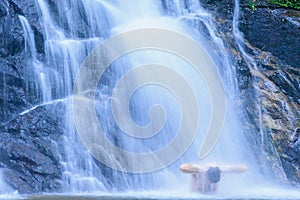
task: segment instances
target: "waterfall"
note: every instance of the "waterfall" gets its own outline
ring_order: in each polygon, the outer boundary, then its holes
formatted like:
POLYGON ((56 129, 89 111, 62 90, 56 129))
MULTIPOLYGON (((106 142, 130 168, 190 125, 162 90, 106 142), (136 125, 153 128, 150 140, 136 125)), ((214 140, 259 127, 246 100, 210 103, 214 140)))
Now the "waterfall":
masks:
MULTIPOLYGON (((246 143, 242 133, 242 128, 234 109, 237 94, 234 68, 225 50, 222 40, 216 36, 216 30, 213 19, 208 12, 203 9, 198 1, 189 1, 184 3, 180 1, 165 1, 158 3, 151 0, 139 1, 115 1, 109 2, 102 0, 75 1, 66 0, 59 4, 38 0, 38 5, 41 11, 45 37, 45 48, 46 60, 43 65, 44 80, 48 81, 42 93, 48 93, 46 101, 63 99, 67 106, 65 124, 64 153, 61 157, 61 163, 64 168, 63 177, 63 191, 68 192, 84 192, 114 190, 118 191, 135 189, 140 190, 153 189, 182 188, 182 183, 188 185, 189 177, 179 173, 178 168, 182 162, 232 164, 244 163, 252 166, 252 162, 247 159, 249 151, 244 148, 246 143), (102 42, 111 37, 130 30, 147 27, 162 28, 172 30, 186 35, 195 41, 206 50, 218 68, 213 70, 218 70, 222 77, 225 89, 228 96, 226 117, 223 131, 218 143, 208 157, 202 160, 198 157, 212 113, 212 106, 210 100, 210 95, 204 80, 196 76, 194 71, 189 69, 189 64, 175 56, 163 51, 145 50, 121 57, 105 72, 97 87, 96 110, 99 121, 105 131, 106 136, 116 145, 128 151, 143 153, 151 152, 161 148, 171 140, 179 127, 180 115, 179 103, 170 91, 156 85, 139 88, 133 95, 129 105, 132 119, 142 127, 150 122, 147 114, 153 105, 162 105, 166 114, 165 125, 157 136, 141 140, 137 140, 123 133, 114 122, 114 117, 111 112, 111 96, 119 78, 137 66, 154 63, 169 66, 188 80, 196 94, 196 98, 199 102, 201 121, 197 135, 192 145, 182 157, 163 170, 144 174, 134 174, 113 170, 94 159, 83 145, 74 127, 72 113, 72 101, 73 85, 81 64, 91 51, 102 42), (208 34, 204 35, 204 29, 208 30, 208 34), (229 103, 232 99, 233 103, 229 103)), ((224 179, 225 183, 221 191, 226 191, 232 183, 237 187, 245 187, 245 184, 240 184, 238 177, 234 179, 224 179)), ((121 164, 128 161, 115 160, 114 155, 106 148, 105 156, 114 162, 121 164)), ((139 75, 124 84, 134 84, 147 78, 145 75, 139 75)), ((33 49, 34 46, 29 31, 28 42, 33 49)), ((26 29, 31 30, 27 26, 24 19, 20 17, 26 29)), ((90 118, 87 114, 82 113, 82 118, 90 118)), ((245 174, 248 178, 252 174, 245 174)), ((89 125, 84 128, 91 129, 89 125)))
POLYGON ((25 45, 25 52, 30 54, 30 63, 32 63, 33 67, 34 74, 36 78, 38 84, 36 86, 37 89, 36 94, 41 97, 38 99, 42 102, 45 102, 51 100, 51 91, 48 87, 48 82, 51 80, 47 80, 43 67, 44 67, 42 63, 37 59, 37 55, 35 43, 34 38, 34 34, 32 29, 29 23, 25 17, 20 15, 19 14, 19 18, 21 22, 23 29, 24 33, 25 45))
MULTIPOLYGON (((33 32, 25 16, 19 16, 24 32, 25 50, 31 63, 38 85, 37 93, 40 97, 40 105, 47 105, 57 102, 63 102, 66 106, 66 114, 64 120, 63 152, 60 156, 60 163, 63 168, 62 181, 63 193, 103 192, 112 191, 176 190, 181 194, 188 191, 189 177, 178 170, 181 164, 187 162, 199 164, 214 163, 221 164, 247 164, 250 172, 239 175, 225 176, 220 187, 220 194, 233 195, 251 194, 250 189, 258 183, 265 184, 260 173, 249 144, 244 136, 243 126, 236 105, 240 104, 235 69, 221 38, 217 37, 217 30, 214 19, 209 12, 205 10, 197 0, 182 1, 178 0, 164 0, 160 1, 148 0, 139 1, 131 0, 115 0, 111 1, 101 0, 67 0, 56 3, 52 1, 36 0, 40 11, 45 39, 45 60, 39 61, 35 46, 33 32), (207 57, 199 54, 199 59, 210 60, 217 67, 209 69, 219 80, 225 90, 226 100, 226 112, 224 125, 220 136, 207 156, 200 159, 199 154, 213 115, 213 105, 205 77, 198 76, 198 72, 191 67, 191 63, 174 53, 157 49, 144 49, 130 52, 119 57, 105 70, 94 91, 84 91, 84 100, 80 101, 83 107, 93 101, 93 111, 97 117, 97 124, 90 123, 90 111, 81 110, 80 116, 74 116, 74 88, 82 66, 97 47, 113 38, 131 31, 144 28, 168 30, 181 35, 195 42, 200 46, 207 57), (104 132, 104 136, 115 146, 123 150, 120 155, 105 146, 101 146, 101 156, 116 167, 153 164, 143 160, 134 163, 125 156, 125 151, 140 154, 152 153, 161 149, 176 137, 176 131, 180 129, 180 122, 186 120, 181 118, 181 108, 186 104, 194 105, 190 99, 185 103, 176 98, 174 90, 169 90, 161 84, 145 84, 135 89, 133 85, 148 80, 151 75, 158 80, 167 80, 173 83, 179 73, 194 93, 200 113, 194 113, 197 108, 185 106, 192 116, 185 115, 191 122, 193 117, 201 119, 195 137, 189 147, 164 168, 143 173, 132 173, 125 170, 115 170, 93 157, 90 149, 86 147, 79 130, 74 122, 74 118, 84 121, 83 129, 88 133, 100 124, 104 132), (127 134, 131 121, 126 121, 126 113, 141 131, 147 128, 155 133, 141 137, 127 134), (129 102, 121 102, 126 111, 112 111, 118 102, 114 96, 125 95, 131 94, 129 102), (153 65, 157 67, 168 66, 172 72, 160 70, 152 71, 142 67, 153 65), (116 119, 125 121, 125 127, 119 127, 116 119), (143 69, 149 73, 141 73, 138 68, 143 69), (164 107, 156 112, 157 105, 164 107), (161 120, 165 126, 160 127, 161 120)), ((239 2, 236 0, 233 21, 233 34, 240 52, 251 68, 256 69, 256 63, 245 51, 243 46, 244 40, 238 28, 239 2)), ((136 41, 123 37, 120 46, 129 46, 136 41)), ((182 89, 184 85, 177 81, 175 85, 177 89, 182 89)), ((99 61, 108 59, 100 55, 94 59, 99 61)), ((262 143, 264 143, 264 130, 260 129, 262 143)), ((169 156, 162 154, 159 160, 167 160, 169 156)), ((187 91, 180 91, 182 97, 189 96, 187 91)), ((175 145, 181 148, 184 138, 175 145)), ((36 106, 21 113, 24 114, 36 108, 36 106)), ((0 189, 6 187, 0 181, 0 189)), ((263 112, 259 105, 259 113, 263 112)), ((194 55, 199 52, 190 52, 194 55)))
MULTIPOLYGON (((179 171, 179 166, 183 163, 230 165, 241 164, 247 165, 249 170, 242 174, 232 174, 224 176, 218 189, 217 198, 240 198, 299 197, 299 192, 275 183, 273 174, 284 174, 279 157, 272 148, 272 164, 266 160, 267 152, 262 148, 268 141, 268 130, 263 129, 265 108, 261 105, 261 95, 257 89, 254 95, 258 101, 255 108, 258 114, 258 134, 253 129, 254 141, 249 141, 244 123, 249 123, 241 103, 237 80, 236 67, 219 35, 215 20, 211 13, 204 9, 199 0, 163 0, 159 1, 149 0, 138 1, 134 0, 66 0, 58 2, 50 0, 36 0, 44 36, 44 56, 36 50, 34 32, 25 16, 20 12, 18 16, 23 29, 25 49, 24 54, 27 67, 36 85, 37 104, 20 113, 19 118, 41 106, 46 106, 50 109, 51 105, 64 104, 65 112, 52 112, 61 116, 64 134, 56 145, 61 172, 61 193, 75 195, 84 193, 88 194, 113 195, 122 191, 121 198, 127 194, 149 198, 176 198, 181 197, 188 199, 208 198, 206 195, 189 193, 190 176, 179 171)), ((253 58, 245 50, 245 40, 238 27, 240 11, 239 0, 235 0, 232 32, 236 47, 252 73, 260 74, 259 67, 253 58)), ((0 199, 7 194, 18 194, 11 189, 1 176, 4 171, 0 167, 0 199)), ((253 87, 261 81, 255 75, 252 80, 253 87)), ((287 110, 292 109, 287 105, 283 105, 287 110)))

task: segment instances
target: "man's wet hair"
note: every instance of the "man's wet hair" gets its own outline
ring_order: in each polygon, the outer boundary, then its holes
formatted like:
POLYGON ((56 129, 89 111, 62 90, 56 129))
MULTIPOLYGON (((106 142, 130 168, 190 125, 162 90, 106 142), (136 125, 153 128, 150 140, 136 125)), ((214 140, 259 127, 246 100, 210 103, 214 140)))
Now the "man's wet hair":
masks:
POLYGON ((206 176, 208 180, 212 183, 216 183, 220 181, 221 172, 219 168, 220 167, 209 167, 209 168, 206 173, 206 176))

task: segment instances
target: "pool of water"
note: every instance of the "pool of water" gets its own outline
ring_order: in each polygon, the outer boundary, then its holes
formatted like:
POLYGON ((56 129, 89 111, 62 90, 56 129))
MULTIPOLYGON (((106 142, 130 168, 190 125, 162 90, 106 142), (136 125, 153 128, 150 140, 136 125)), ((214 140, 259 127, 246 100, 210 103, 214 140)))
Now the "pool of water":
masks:
POLYGON ((101 192, 97 193, 81 194, 52 194, 30 195, 20 195, 16 193, 12 194, 0 195, 0 200, 4 199, 19 200, 23 199, 28 200, 78 200, 191 200, 214 199, 232 199, 236 200, 243 199, 259 199, 263 200, 272 199, 300 199, 300 188, 291 188, 269 187, 262 187, 260 188, 250 188, 246 191, 237 191, 234 193, 223 193, 225 192, 209 195, 204 195, 202 194, 179 191, 151 191, 139 192, 117 193, 105 193, 101 192))

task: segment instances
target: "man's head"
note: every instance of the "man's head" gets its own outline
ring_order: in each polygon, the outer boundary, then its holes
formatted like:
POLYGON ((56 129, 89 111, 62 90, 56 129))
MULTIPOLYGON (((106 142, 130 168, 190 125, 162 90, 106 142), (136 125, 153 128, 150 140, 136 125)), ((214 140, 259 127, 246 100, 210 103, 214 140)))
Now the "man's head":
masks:
POLYGON ((209 167, 209 168, 206 173, 206 178, 212 183, 216 183, 220 181, 221 172, 219 168, 217 167, 209 167))

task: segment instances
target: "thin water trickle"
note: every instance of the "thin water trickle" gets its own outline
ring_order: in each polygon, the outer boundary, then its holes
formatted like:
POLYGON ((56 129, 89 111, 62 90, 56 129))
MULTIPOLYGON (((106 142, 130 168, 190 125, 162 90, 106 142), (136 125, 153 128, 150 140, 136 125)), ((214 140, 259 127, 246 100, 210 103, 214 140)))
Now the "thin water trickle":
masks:
POLYGON ((33 30, 32 30, 30 25, 27 20, 24 16, 19 15, 19 18, 21 22, 24 31, 25 47, 25 51, 29 51, 33 59, 36 59, 36 49, 35 45, 34 36, 33 30))
POLYGON ((23 16, 19 15, 19 18, 21 22, 23 29, 24 33, 25 45, 25 53, 29 53, 32 66, 33 67, 34 75, 38 81, 37 82, 36 86, 37 90, 36 91, 36 95, 40 97, 40 101, 42 102, 46 102, 52 99, 51 95, 51 91, 49 87, 49 81, 51 81, 46 79, 49 78, 45 76, 45 71, 43 63, 42 63, 37 59, 36 44, 35 46, 34 34, 32 29, 27 19, 23 16))
POLYGON ((260 87, 264 74, 260 72, 260 70, 255 60, 251 56, 246 53, 245 48, 245 43, 243 35, 239 29, 240 4, 239 0, 235 0, 234 14, 233 19, 233 33, 235 41, 241 54, 252 74, 252 87, 254 87, 255 103, 256 104, 255 111, 258 115, 258 134, 254 133, 259 137, 258 141, 258 145, 255 149, 257 157, 256 156, 257 162, 262 166, 259 166, 264 175, 264 180, 269 180, 271 179, 275 182, 286 181, 286 176, 277 151, 273 145, 268 140, 271 130, 264 128, 264 112, 263 105, 262 101, 263 95, 260 91, 260 88, 255 88, 256 87, 260 87), (272 153, 266 151, 267 148, 272 153), (276 180, 276 176, 279 179, 283 180, 276 180), (269 160, 265 159, 269 156, 269 160))
MULTIPOLYGON (((240 52, 241 52, 242 56, 246 62, 250 70, 252 69, 258 72, 258 68, 256 63, 253 58, 250 57, 245 51, 245 45, 243 35, 240 31, 239 28, 239 21, 240 9, 239 0, 235 0, 234 14, 233 19, 233 33, 235 40, 240 52)), ((260 140, 262 147, 265 143, 265 130, 263 130, 263 123, 262 119, 263 113, 262 109, 259 95, 261 95, 257 92, 255 92, 256 100, 259 101, 256 105, 257 106, 258 114, 259 126, 260 140)), ((255 76, 254 75, 253 81, 254 81, 253 85, 259 85, 258 82, 259 81, 257 77, 255 76)))

